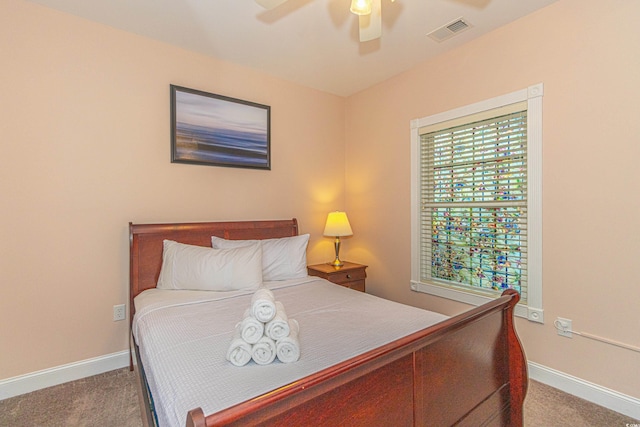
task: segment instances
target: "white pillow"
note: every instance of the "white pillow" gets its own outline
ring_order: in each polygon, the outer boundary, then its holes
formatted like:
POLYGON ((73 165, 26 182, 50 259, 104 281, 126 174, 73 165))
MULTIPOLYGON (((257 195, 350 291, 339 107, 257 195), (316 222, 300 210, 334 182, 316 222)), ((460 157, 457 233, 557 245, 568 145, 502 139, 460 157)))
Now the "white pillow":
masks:
POLYGON ((184 244, 169 240, 163 240, 163 261, 157 285, 158 289, 176 289, 221 291, 240 290, 256 290, 262 283, 262 256, 260 244, 248 245, 244 247, 223 250, 184 244))
POLYGON ((310 234, 304 234, 304 235, 274 239, 256 240, 226 240, 212 235, 212 248, 225 249, 244 247, 251 244, 260 243, 262 248, 262 277, 264 281, 273 281, 307 277, 306 258, 306 251, 310 234))

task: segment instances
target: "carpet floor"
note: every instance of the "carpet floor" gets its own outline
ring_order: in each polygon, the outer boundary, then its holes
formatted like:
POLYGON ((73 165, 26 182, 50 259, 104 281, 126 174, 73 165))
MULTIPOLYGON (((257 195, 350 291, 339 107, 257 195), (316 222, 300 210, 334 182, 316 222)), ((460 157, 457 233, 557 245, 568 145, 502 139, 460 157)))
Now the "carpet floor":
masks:
MULTIPOLYGON (((7 399, 0 401, 0 427, 69 427, 73 426, 100 427, 142 427, 135 374, 124 368, 7 399)), ((524 410, 525 427, 627 427, 631 425, 640 425, 640 420, 635 420, 535 381, 530 382, 524 410)))
POLYGON ((96 427, 141 427, 142 423, 137 393, 136 377, 134 372, 130 372, 128 368, 125 368, 39 390, 0 401, 0 427, 73 427, 77 426, 96 427))

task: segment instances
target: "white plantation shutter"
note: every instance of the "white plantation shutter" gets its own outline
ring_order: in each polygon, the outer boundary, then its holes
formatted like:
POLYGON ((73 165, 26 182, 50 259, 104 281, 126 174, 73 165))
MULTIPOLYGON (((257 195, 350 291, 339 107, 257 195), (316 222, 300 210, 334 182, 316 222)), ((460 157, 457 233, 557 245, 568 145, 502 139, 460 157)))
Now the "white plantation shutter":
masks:
POLYGON ((478 291, 499 292, 507 288, 517 289, 526 302, 527 264, 527 117, 526 102, 473 116, 458 120, 420 129, 421 182, 420 187, 421 209, 420 231, 421 239, 421 280, 441 280, 478 291))

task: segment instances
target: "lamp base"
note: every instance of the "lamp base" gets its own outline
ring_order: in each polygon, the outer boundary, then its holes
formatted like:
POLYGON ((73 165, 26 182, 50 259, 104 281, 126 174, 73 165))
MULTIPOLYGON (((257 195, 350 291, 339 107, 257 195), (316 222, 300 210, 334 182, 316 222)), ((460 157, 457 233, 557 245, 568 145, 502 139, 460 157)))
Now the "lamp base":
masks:
POLYGON ((336 256, 336 259, 332 262, 331 262, 327 264, 334 266, 332 267, 338 268, 342 267, 344 265, 342 261, 338 258, 336 256))
POLYGON ((335 253, 335 260, 331 263, 330 264, 334 266, 336 268, 342 267, 343 265, 342 261, 339 259, 340 245, 340 237, 336 236, 334 243, 335 253))

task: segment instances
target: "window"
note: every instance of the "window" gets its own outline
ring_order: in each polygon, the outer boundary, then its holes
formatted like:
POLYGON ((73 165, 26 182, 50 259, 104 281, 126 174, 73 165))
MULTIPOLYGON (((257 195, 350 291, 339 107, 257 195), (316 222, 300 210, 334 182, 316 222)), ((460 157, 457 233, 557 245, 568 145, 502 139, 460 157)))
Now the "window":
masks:
POLYGON ((522 296, 515 314, 543 323, 542 297, 541 234, 541 167, 542 83, 520 91, 447 112, 412 121, 412 289, 477 305, 500 295, 505 288, 516 289, 522 296))

